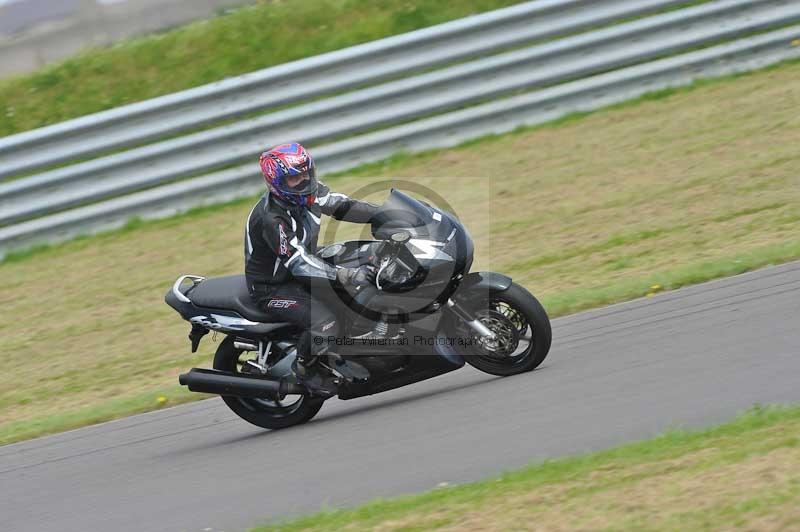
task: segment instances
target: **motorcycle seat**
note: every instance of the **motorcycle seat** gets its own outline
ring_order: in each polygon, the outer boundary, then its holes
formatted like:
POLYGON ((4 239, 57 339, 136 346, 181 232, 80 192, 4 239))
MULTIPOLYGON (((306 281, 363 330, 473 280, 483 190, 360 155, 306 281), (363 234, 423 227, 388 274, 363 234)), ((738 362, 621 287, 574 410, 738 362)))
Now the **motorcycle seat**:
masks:
MULTIPOLYGON (((190 299, 195 306, 215 309, 232 311, 249 320, 262 323, 271 323, 275 320, 266 313, 260 309, 249 293, 244 275, 234 275, 222 277, 206 279, 185 291, 184 295, 190 299)), ((279 326, 289 326, 291 323, 273 323, 279 326)))

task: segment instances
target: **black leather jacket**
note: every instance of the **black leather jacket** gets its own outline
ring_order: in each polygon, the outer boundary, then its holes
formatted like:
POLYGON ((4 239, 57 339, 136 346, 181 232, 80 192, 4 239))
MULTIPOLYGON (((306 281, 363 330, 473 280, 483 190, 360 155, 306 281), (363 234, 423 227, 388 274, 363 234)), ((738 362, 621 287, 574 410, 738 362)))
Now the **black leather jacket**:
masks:
POLYGON ((352 199, 343 194, 334 193, 320 181, 317 200, 311 207, 300 207, 289 204, 272 195, 267 191, 251 211, 247 220, 244 245, 245 257, 245 273, 249 290, 253 296, 269 293, 271 286, 281 284, 292 278, 311 278, 336 279, 336 269, 315 256, 322 213, 340 220, 366 224, 379 207, 373 204, 352 199))

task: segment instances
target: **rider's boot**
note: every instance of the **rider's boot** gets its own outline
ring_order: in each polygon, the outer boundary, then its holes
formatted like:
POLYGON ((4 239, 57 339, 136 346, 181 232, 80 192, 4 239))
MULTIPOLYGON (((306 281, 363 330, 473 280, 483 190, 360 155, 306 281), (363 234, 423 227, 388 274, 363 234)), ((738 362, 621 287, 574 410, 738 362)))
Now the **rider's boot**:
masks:
POLYGON ((370 373, 364 366, 353 361, 343 359, 340 355, 332 353, 326 355, 313 357, 310 361, 303 357, 298 356, 293 366, 294 371, 298 379, 312 389, 316 388, 334 394, 338 391, 338 387, 342 382, 353 383, 362 383, 368 380, 370 373), (325 363, 321 359, 326 359, 325 363))
POLYGON ((298 380, 309 388, 314 393, 331 396, 338 393, 339 385, 345 382, 351 382, 365 378, 366 369, 360 366, 355 367, 328 351, 327 343, 318 341, 323 337, 307 330, 300 336, 297 347, 297 357, 292 367, 298 380))
POLYGON ((345 383, 354 383, 366 381, 370 373, 361 365, 351 361, 347 361, 338 355, 329 352, 327 338, 336 337, 338 327, 332 317, 323 314, 320 318, 315 318, 312 322, 311 326, 300 335, 297 346, 297 356, 293 369, 299 381, 303 383, 311 390, 325 395, 335 395, 338 391, 339 385, 345 383))
POLYGON ((356 383, 365 382, 369 376, 368 370, 361 365, 352 361, 345 360, 339 355, 329 351, 327 344, 316 341, 311 341, 312 335, 315 340, 322 337, 313 335, 309 330, 300 335, 297 347, 297 356, 293 368, 298 380, 311 389, 329 395, 337 394, 339 385, 343 383, 356 383))
POLYGON ((320 355, 306 356, 304 357, 298 349, 298 356, 293 364, 292 368, 298 380, 314 392, 324 395, 335 395, 338 391, 339 379, 326 367, 322 364, 320 355))
POLYGON ((364 366, 353 361, 343 359, 340 355, 332 353, 328 353, 329 366, 333 372, 349 383, 361 383, 365 382, 369 379, 370 373, 364 366))
POLYGON ((299 381, 304 384, 313 391, 319 391, 331 395, 335 394, 338 387, 334 377, 330 372, 321 367, 320 360, 321 356, 327 351, 327 346, 312 345, 312 332, 307 330, 300 334, 297 345, 297 356, 291 368, 299 381))

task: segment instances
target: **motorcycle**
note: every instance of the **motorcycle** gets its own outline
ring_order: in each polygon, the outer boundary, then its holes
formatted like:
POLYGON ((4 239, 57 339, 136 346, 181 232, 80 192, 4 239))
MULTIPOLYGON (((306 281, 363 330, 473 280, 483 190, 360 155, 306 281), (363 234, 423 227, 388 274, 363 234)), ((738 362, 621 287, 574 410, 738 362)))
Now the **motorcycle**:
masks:
POLYGON ((193 368, 178 378, 191 391, 220 395, 229 408, 243 419, 262 428, 279 429, 307 422, 317 414, 325 400, 335 395, 344 400, 375 394, 425 380, 462 368, 465 363, 491 375, 508 376, 534 370, 547 357, 551 342, 551 325, 546 311, 532 294, 503 274, 491 272, 470 272, 475 247, 469 234, 456 216, 394 189, 369 223, 373 240, 355 240, 331 244, 318 250, 316 256, 334 266, 349 267, 372 264, 377 270, 374 286, 347 288, 331 283, 327 290, 315 289, 314 294, 335 310, 343 334, 328 339, 331 354, 321 363, 335 378, 336 392, 318 389, 297 378, 293 370, 299 331, 289 323, 269 322, 249 294, 243 274, 210 279, 190 274, 177 278, 164 300, 191 324, 191 350, 195 353, 202 338, 211 331, 226 335, 214 354, 213 369, 193 368), (368 372, 355 378, 343 371, 350 360, 368 372))

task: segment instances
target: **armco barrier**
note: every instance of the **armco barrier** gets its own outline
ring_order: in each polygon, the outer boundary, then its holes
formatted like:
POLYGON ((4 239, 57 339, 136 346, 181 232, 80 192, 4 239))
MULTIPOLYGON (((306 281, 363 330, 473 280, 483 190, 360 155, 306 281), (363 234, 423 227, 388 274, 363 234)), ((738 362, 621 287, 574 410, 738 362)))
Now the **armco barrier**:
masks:
MULTIPOLYGON (((516 75, 498 76, 482 84, 468 83, 443 96, 432 91, 427 98, 376 107, 355 114, 352 120, 380 119, 381 113, 403 112, 403 106, 439 105, 441 109, 451 109, 450 98, 462 106, 470 89, 485 91, 487 101, 464 109, 436 114, 407 123, 312 145, 321 168, 335 172, 356 163, 379 159, 401 150, 411 151, 449 146, 477 136, 508 131, 519 125, 540 123, 573 112, 593 109, 664 87, 683 85, 695 79, 748 70, 800 55, 800 25, 653 61, 654 56, 669 55, 711 40, 729 40, 732 35, 766 28, 797 18, 797 2, 726 2, 707 4, 601 30, 607 34, 591 32, 477 61, 486 67, 486 72, 503 72, 502 66, 494 71, 486 65, 513 64, 514 59, 539 54, 538 68, 517 69, 516 75), (652 30, 640 32, 635 47, 613 41, 613 36, 634 23, 652 30), (513 84, 515 80, 527 88, 545 87, 497 101, 496 96, 509 91, 496 89, 503 83, 513 84), (683 12, 695 13, 694 23, 667 31, 664 21, 683 12), (559 47, 575 51, 579 42, 601 54, 563 54, 559 47), (712 18, 696 18, 698 7, 715 13, 712 18), (737 4, 740 16, 725 8, 737 4), (428 100, 442 98, 437 105, 428 100)), ((264 187, 253 162, 218 172, 211 169, 196 177, 0 228, 0 251, 68 238, 77 234, 118 226, 131 216, 160 217, 197 205, 230 199, 255 192, 264 187)), ((333 100, 352 97, 360 91, 309 104, 323 108, 333 100)), ((92 184, 84 184, 86 193, 101 189, 107 179, 98 179, 92 184)), ((320 139, 326 127, 336 128, 336 120, 318 124, 320 139)), ((456 67, 469 79, 470 62, 456 67)), ((396 83, 420 83, 413 78, 396 83)), ((444 72, 433 72, 422 76, 434 77, 444 72)), ((385 90, 390 84, 368 90, 385 90)), ((256 149, 249 146, 251 159, 256 149)), ((266 138, 258 134, 253 141, 266 138)), ((419 96, 425 88, 413 93, 419 96)))
POLYGON ((286 105, 394 77, 541 39, 553 37, 609 22, 679 5, 688 0, 540 0, 454 21, 428 28, 296 61, 189 90, 133 104, 32 131, 0 139, 0 179, 24 172, 134 144, 267 108, 286 105))
POLYGON ((800 1, 794 5, 753 4, 748 0, 731 0, 651 17, 454 66, 449 68, 348 93, 237 123, 104 157, 0 185, 0 196, 9 206, 0 209, 0 225, 6 225, 131 192, 246 161, 264 145, 278 143, 287 138, 297 138, 306 143, 317 144, 494 98, 519 90, 547 86, 628 65, 746 33, 776 26, 792 20, 800 20, 800 1))

